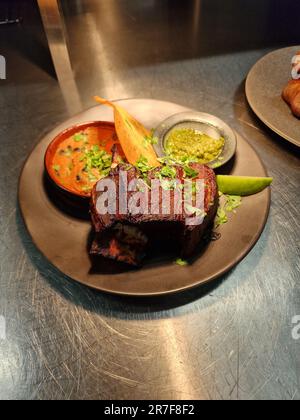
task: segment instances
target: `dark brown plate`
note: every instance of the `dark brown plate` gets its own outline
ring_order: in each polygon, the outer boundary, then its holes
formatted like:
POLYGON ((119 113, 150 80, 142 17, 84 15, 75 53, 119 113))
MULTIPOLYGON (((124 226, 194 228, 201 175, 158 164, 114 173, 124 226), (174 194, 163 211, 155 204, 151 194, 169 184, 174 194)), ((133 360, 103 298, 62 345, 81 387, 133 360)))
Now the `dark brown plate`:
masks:
MULTIPOLYGON (((25 165, 20 179, 19 194, 20 205, 27 228, 36 246, 53 265, 68 277, 88 286, 103 291, 124 295, 147 296, 168 294, 188 289, 215 279, 226 273, 245 257, 259 239, 268 217, 270 202, 270 191, 266 190, 256 195, 244 198, 242 207, 238 211, 236 215, 232 215, 229 223, 221 227, 220 232, 222 236, 218 241, 210 242, 193 264, 182 268, 174 263, 174 257, 162 259, 159 255, 147 261, 141 270, 127 271, 107 261, 103 261, 99 268, 102 273, 93 274, 87 249, 91 228, 90 222, 77 219, 60 210, 50 199, 46 192, 43 181, 44 169, 44 154, 51 140, 67 127, 92 120, 113 121, 112 110, 105 107, 97 106, 67 121, 43 138, 34 150, 25 165)), ((136 99, 118 102, 149 128, 156 127, 160 122, 173 114, 191 110, 172 103, 145 99, 136 99)), ((267 176, 266 172, 260 159, 250 145, 238 135, 238 144, 236 158, 232 166, 231 173, 236 175, 267 176)))

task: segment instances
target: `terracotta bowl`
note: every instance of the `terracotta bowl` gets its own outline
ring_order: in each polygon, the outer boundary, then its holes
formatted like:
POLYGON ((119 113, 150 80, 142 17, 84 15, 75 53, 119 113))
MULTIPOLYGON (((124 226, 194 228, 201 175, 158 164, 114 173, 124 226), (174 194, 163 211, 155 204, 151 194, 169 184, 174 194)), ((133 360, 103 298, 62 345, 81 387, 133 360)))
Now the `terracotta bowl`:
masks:
POLYGON ((111 134, 116 136, 115 124, 111 122, 95 121, 76 125, 65 130, 56 136, 49 145, 46 151, 44 160, 45 170, 45 186, 52 199, 56 202, 57 205, 65 207, 72 212, 77 209, 80 211, 88 212, 90 196, 91 195, 84 192, 81 193, 66 186, 59 182, 56 176, 54 178, 52 169, 54 156, 61 143, 70 137, 85 130, 90 127, 97 127, 104 130, 107 136, 107 132, 111 131, 111 134))

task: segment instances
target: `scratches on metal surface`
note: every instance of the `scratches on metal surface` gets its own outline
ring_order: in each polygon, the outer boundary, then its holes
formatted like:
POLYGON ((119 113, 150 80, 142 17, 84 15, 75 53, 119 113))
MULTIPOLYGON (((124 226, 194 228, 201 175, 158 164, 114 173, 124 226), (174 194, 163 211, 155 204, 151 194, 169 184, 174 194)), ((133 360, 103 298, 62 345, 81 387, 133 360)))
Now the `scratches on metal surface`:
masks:
MULTIPOLYGON (((111 81, 104 87, 98 62, 92 62, 99 75, 99 87, 110 93, 110 97, 139 96, 158 97, 202 110, 204 105, 207 111, 225 119, 256 148, 274 179, 271 213, 266 229, 259 242, 246 259, 208 294, 191 291, 187 297, 171 297, 159 303, 130 301, 99 294, 71 282, 51 267, 33 246, 16 208, 17 176, 26 155, 43 132, 67 116, 61 93, 54 78, 18 85, 18 95, 15 86, 3 86, 1 93, 1 137, 0 164, 3 175, 0 180, 0 316, 4 316, 7 323, 7 340, 0 340, 0 398, 45 399, 111 399, 178 399, 188 398, 227 399, 300 399, 300 343, 291 338, 291 318, 300 313, 299 182, 299 158, 265 130, 250 114, 245 101, 242 82, 248 70, 263 51, 247 52, 188 59, 181 61, 174 60, 130 67, 126 64, 121 70, 111 65, 111 81), (224 75, 219 72, 220 68, 227 70, 228 82, 224 84, 224 75), (15 115, 20 116, 19 125, 15 125, 15 115)), ((96 81, 88 75, 89 84, 84 82, 80 89, 92 93, 96 81)), ((84 24, 93 41, 97 25, 87 25, 83 15, 84 24)), ((88 98, 83 106, 91 106, 88 98)), ((76 19, 75 30, 78 34, 78 23, 76 19)))

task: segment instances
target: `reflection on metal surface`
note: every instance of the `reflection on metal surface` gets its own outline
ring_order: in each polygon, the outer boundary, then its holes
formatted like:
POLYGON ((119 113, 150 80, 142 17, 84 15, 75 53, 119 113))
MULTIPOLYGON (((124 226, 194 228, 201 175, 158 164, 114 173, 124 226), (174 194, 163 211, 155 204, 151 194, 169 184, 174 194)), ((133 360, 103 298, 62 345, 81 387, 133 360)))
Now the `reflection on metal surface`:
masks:
POLYGON ((67 45, 67 39, 65 26, 59 0, 38 0, 39 7, 45 30, 53 62, 58 80, 70 115, 74 114, 80 111, 82 107, 71 63, 67 45))
POLYGON ((176 328, 175 320, 171 319, 162 320, 159 328, 164 341, 167 337, 168 344, 165 346, 166 360, 168 368, 170 380, 169 386, 175 390, 185 399, 199 399, 205 395, 201 392, 201 388, 199 378, 197 380, 197 390, 195 390, 193 383, 195 372, 191 369, 194 364, 187 361, 189 355, 186 346, 185 330, 176 328))
POLYGON ((15 18, 17 19, 13 19, 11 20, 7 19, 0 21, 0 25, 6 25, 17 24, 21 23, 22 19, 20 18, 15 18))
POLYGON ((197 45, 198 40, 198 36, 200 29, 201 11, 202 4, 202 0, 195 0, 194 4, 194 8, 193 25, 192 24, 193 32, 193 40, 195 44, 196 47, 197 45))
MULTIPOLYGON (((95 17, 93 14, 90 13, 86 15, 86 23, 88 27, 88 31, 90 32, 90 39, 91 43, 90 47, 94 55, 100 58, 96 61, 99 61, 101 56, 101 62, 98 62, 97 65, 101 70, 102 86, 101 95, 108 98, 113 98, 115 90, 119 91, 118 92, 118 97, 123 98, 131 97, 131 91, 125 88, 122 83, 121 79, 116 71, 112 71, 112 65, 116 66, 117 62, 112 63, 109 59, 107 55, 105 46, 99 29, 96 22, 95 17)), ((118 23, 116 19, 110 19, 110 25, 115 26, 115 30, 117 31, 118 23)), ((112 6, 115 6, 114 2, 112 2, 112 6)), ((97 92, 97 87, 95 87, 95 88, 97 92)))

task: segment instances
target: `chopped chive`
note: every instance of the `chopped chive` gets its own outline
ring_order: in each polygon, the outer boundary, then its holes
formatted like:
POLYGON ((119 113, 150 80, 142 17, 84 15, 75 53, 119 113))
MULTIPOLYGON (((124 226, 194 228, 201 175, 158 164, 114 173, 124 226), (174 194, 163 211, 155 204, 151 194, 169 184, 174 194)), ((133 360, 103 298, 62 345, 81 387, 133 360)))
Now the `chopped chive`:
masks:
POLYGON ((86 134, 82 133, 78 133, 73 136, 73 140, 76 142, 80 142, 86 140, 86 134))
POLYGON ((180 258, 179 258, 175 261, 175 265, 176 264, 180 266, 187 266, 188 264, 188 262, 187 261, 180 258))
POLYGON ((184 169, 185 175, 189 178, 196 178, 199 174, 199 172, 193 169, 189 166, 185 166, 184 169))

